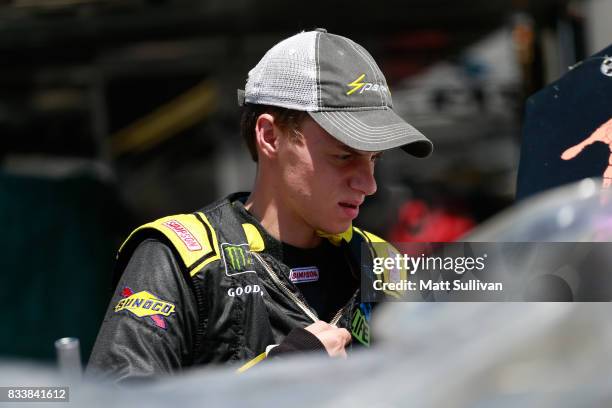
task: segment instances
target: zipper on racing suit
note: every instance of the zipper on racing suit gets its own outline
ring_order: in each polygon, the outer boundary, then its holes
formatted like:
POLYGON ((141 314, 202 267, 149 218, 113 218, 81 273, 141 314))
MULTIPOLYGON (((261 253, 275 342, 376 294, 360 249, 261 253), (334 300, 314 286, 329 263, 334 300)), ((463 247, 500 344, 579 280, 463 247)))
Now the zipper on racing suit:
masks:
MULTIPOLYGON (((258 253, 252 252, 251 255, 257 259, 273 281, 314 323, 320 320, 315 312, 310 307, 288 288, 265 260, 258 253)), ((265 358, 267 354, 267 351, 265 351, 242 366, 236 371, 239 373, 244 372, 265 358)), ((359 291, 356 291, 349 301, 341 308, 337 312, 329 323, 332 325, 337 325, 345 309, 351 305, 355 297, 359 291)), ((352 349, 352 343, 348 346, 352 349)))
MULTIPOLYGON (((263 258, 258 254, 252 251, 252 254, 260 263, 274 282, 292 301, 314 322, 316 322, 320 320, 315 312, 286 286, 274 271, 263 258)), ((336 325, 340 319, 344 311, 350 304, 350 302, 341 307, 329 323, 329 324, 336 325)))

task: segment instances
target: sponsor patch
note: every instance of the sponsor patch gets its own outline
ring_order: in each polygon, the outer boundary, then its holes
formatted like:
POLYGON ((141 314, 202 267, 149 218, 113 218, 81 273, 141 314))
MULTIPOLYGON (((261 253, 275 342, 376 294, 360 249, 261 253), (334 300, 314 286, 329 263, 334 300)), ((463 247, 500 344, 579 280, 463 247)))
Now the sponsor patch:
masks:
POLYGON ((350 95, 358 91, 359 95, 365 91, 382 92, 388 92, 387 87, 381 84, 367 82, 363 82, 367 74, 362 74, 357 78, 346 85, 351 88, 346 92, 346 95, 350 95))
POLYGON ((228 296, 233 297, 251 294, 258 294, 263 297, 263 292, 260 286, 256 284, 250 284, 243 287, 241 286, 229 288, 227 292, 228 296))
POLYGON ((307 267, 303 267, 290 269, 289 279, 294 283, 298 283, 318 281, 319 277, 319 269, 315 266, 311 266, 307 267))
POLYGON ((148 291, 142 291, 135 293, 128 287, 124 287, 122 291, 123 298, 117 304, 114 309, 115 313, 126 310, 140 318, 149 318, 158 327, 165 329, 168 327, 164 317, 168 317, 175 312, 175 304, 158 298, 148 291))
POLYGON ((223 259, 225 266, 227 276, 243 273, 254 272, 254 262, 253 257, 249 249, 249 245, 247 244, 232 245, 232 244, 223 243, 221 246, 222 250, 223 259))
POLYGON ((361 303, 359 308, 356 309, 353 315, 351 322, 351 332, 352 336, 362 344, 368 347, 370 346, 370 329, 369 322, 371 309, 371 305, 366 303, 361 303))
POLYGON ((182 225, 179 221, 172 219, 163 223, 163 225, 167 227, 174 232, 185 245, 189 251, 198 251, 202 249, 202 246, 189 230, 182 225))

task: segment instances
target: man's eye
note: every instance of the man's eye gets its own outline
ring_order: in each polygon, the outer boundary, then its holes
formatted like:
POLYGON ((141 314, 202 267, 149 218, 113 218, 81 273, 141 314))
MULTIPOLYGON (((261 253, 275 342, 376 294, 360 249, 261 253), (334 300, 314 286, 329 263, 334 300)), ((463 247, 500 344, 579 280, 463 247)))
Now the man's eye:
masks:
POLYGON ((351 158, 353 156, 350 154, 338 154, 333 156, 339 160, 344 161, 345 161, 351 158))

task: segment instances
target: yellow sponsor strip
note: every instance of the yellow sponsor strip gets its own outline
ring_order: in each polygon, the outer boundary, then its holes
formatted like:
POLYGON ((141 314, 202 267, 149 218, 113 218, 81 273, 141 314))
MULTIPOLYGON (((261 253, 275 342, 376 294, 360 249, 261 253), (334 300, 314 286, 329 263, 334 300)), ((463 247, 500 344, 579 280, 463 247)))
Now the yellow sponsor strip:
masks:
POLYGON ((149 228, 157 230, 166 236, 170 241, 179 254, 186 267, 190 267, 207 254, 213 254, 190 273, 192 277, 207 264, 215 260, 220 259, 216 234, 209 221, 202 213, 198 213, 208 228, 213 242, 209 242, 208 234, 205 227, 201 223, 194 214, 180 214, 164 217, 140 227, 133 231, 120 247, 118 254, 123 250, 127 242, 139 232, 149 228), (178 231, 167 224, 168 222, 181 224, 185 231, 178 231), (200 249, 195 250, 192 247, 197 245, 200 249), (189 247, 190 243, 192 246, 191 250, 189 247))
MULTIPOLYGON (((387 244, 374 247, 376 252, 373 256, 382 257, 391 257, 395 254, 400 252, 396 248, 383 239, 367 231, 354 227, 355 231, 361 235, 365 237, 374 244, 387 244), (386 252, 382 253, 377 252, 383 249, 386 249, 386 252)), ((403 267, 399 271, 399 280, 408 280, 408 275, 407 271, 403 267)), ((385 288, 384 293, 388 295, 396 298, 400 298, 401 296, 397 291, 393 291, 385 288)), ((385 270, 383 273, 383 282, 391 282, 390 270, 385 268, 385 270)))
POLYGON ((243 365, 239 368, 238 368, 236 372, 238 373, 242 373, 251 368, 266 358, 266 352, 262 353, 243 365))
POLYGON ((213 251, 214 255, 210 257, 203 262, 195 268, 190 272, 190 276, 193 277, 208 264, 221 258, 219 248, 216 232, 212 227, 208 219, 202 212, 198 212, 201 218, 210 230, 212 235, 212 242, 207 242, 208 246, 207 248, 213 251))
POLYGON ((348 242, 352 241, 353 227, 352 224, 347 230, 341 233, 337 234, 330 234, 320 230, 316 231, 317 235, 327 239, 335 246, 340 246, 342 240, 348 242))
POLYGON ((249 223, 243 223, 242 226, 246 236, 247 236, 247 240, 249 245, 249 249, 254 252, 260 252, 265 249, 265 245, 262 236, 254 225, 249 223))

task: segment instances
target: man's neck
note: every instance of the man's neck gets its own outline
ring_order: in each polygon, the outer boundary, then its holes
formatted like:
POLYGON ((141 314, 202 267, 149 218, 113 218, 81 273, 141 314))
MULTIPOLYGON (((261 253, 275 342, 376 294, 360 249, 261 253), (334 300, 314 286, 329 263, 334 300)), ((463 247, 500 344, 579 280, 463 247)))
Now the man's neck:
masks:
POLYGON ((317 235, 315 230, 301 219, 297 219, 280 201, 279 199, 271 194, 267 194, 260 189, 255 188, 245 203, 245 208, 255 216, 270 235, 282 242, 300 248, 312 248, 317 246, 321 241, 321 237, 317 235))

